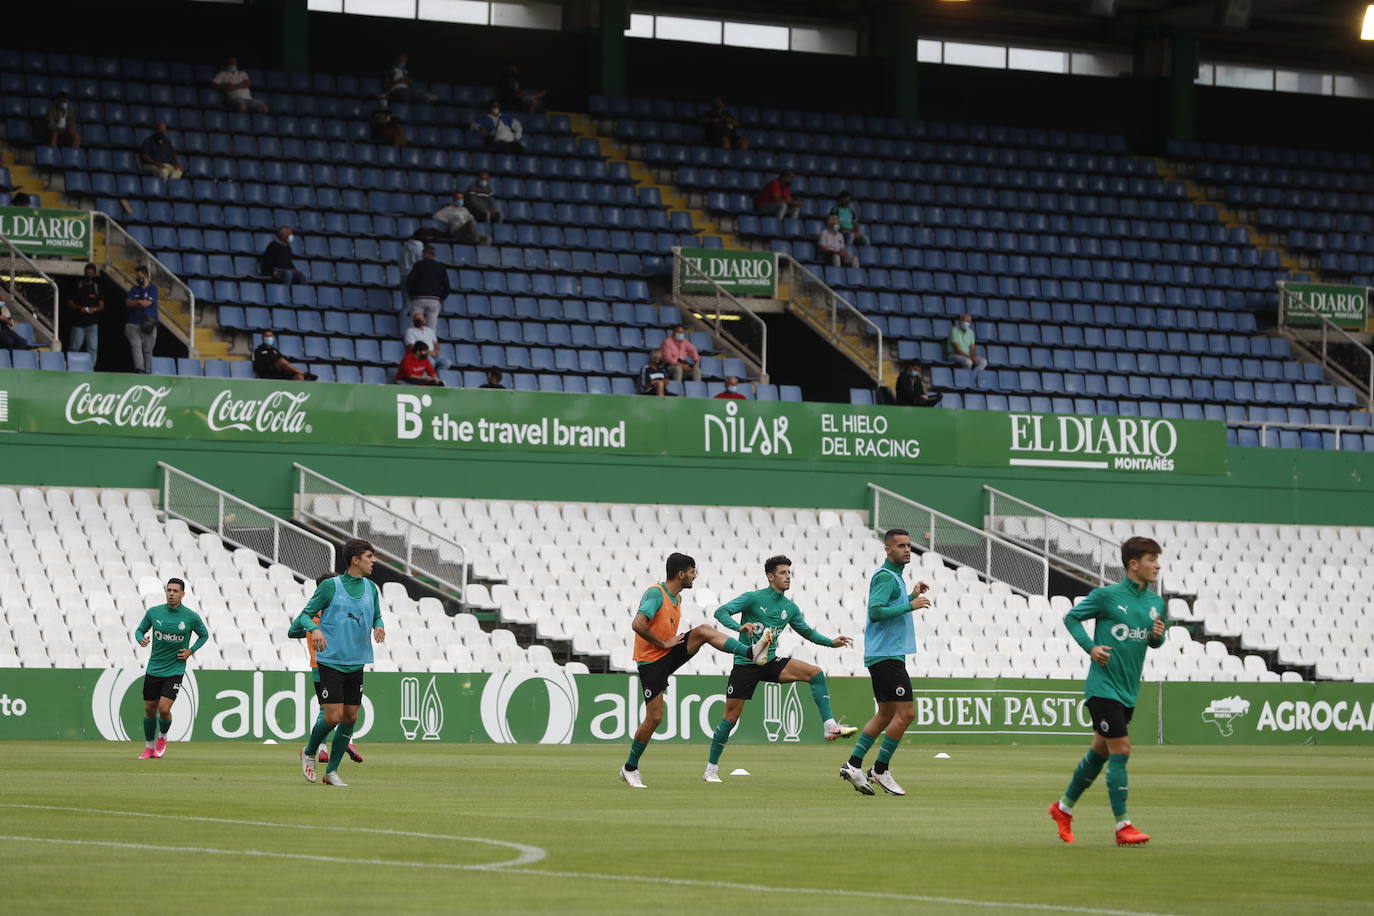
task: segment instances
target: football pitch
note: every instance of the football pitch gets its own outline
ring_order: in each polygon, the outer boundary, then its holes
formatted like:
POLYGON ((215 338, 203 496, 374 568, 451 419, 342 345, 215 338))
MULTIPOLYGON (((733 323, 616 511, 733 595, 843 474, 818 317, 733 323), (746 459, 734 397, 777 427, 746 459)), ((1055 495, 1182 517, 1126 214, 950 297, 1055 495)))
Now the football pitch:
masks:
POLYGON ((1369 913, 1374 906, 1374 749, 1140 747, 1130 766, 1131 817, 1154 840, 1144 848, 1116 848, 1102 779, 1075 809, 1077 844, 1062 845, 1045 810, 1063 789, 1081 747, 903 746, 892 765, 908 796, 861 797, 836 775, 849 747, 730 746, 721 773, 743 766, 751 776, 725 776, 721 786, 701 782, 705 746, 650 747, 641 764, 649 790, 631 790, 616 778, 625 748, 372 744, 364 764, 344 763, 345 790, 304 782, 291 744, 176 743, 163 760, 137 760, 138 744, 8 741, 0 804, 0 873, 5 913, 282 913, 688 913, 1009 912, 1163 914, 1369 913))

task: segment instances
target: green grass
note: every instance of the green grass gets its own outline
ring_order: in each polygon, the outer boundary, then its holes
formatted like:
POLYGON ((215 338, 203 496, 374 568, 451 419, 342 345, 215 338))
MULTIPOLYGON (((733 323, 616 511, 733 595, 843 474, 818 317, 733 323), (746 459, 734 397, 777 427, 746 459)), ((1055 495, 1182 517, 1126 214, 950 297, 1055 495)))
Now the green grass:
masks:
POLYGON ((294 746, 196 743, 177 745, 160 761, 137 761, 135 744, 7 742, 0 805, 0 909, 7 913, 419 913, 423 912, 710 913, 996 912, 1013 903, 1154 913, 1218 914, 1367 913, 1374 905, 1374 749, 1140 747, 1131 764, 1132 817, 1154 839, 1147 848, 1117 849, 1101 779, 1077 807, 1077 845, 1061 845, 1044 808, 1060 793, 1081 750, 1068 747, 949 747, 950 760, 932 759, 940 748, 904 746, 893 762, 908 797, 860 797, 835 774, 848 748, 731 746, 721 768, 747 767, 754 775, 707 786, 700 779, 705 747, 652 747, 642 762, 649 791, 632 791, 616 779, 622 748, 372 744, 365 765, 343 764, 347 790, 306 784, 298 772, 294 746), (495 839, 541 847, 548 855, 538 864, 487 871, 459 868, 511 859, 515 852, 478 843, 361 831, 357 828, 495 839), (260 824, 214 823, 186 816, 264 822, 260 824), (15 837, 84 841, 83 845, 26 841, 15 837), (267 824, 337 827, 342 830, 288 829, 267 824), (319 861, 285 856, 324 856, 353 861, 319 861))

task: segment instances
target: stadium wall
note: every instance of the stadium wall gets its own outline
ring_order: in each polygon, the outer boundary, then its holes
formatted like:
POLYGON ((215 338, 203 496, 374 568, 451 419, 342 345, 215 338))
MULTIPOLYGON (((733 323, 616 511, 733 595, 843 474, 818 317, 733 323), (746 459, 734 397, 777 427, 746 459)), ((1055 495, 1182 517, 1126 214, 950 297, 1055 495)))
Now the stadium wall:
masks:
MULTIPOLYGON (((526 743, 569 744, 624 743, 642 717, 638 679, 628 674, 585 675, 503 672, 491 674, 371 673, 356 735, 373 742, 526 743)), ((1283 684, 1143 683, 1132 726, 1137 743, 1321 745, 1374 745, 1374 685, 1319 683, 1283 684)), ((1078 681, 917 679, 912 682, 917 716, 905 739, 908 744, 1080 744, 1093 730, 1078 681)), ((141 668, 94 670, 10 669, 0 671, 0 739, 133 740, 140 734, 143 708, 138 696, 141 668)), ((292 741, 302 739, 317 712, 307 672, 199 670, 184 678, 170 740, 292 741)), ((765 684, 732 736, 733 743, 822 743, 818 714, 804 685, 765 684)), ((665 695, 665 719, 656 741, 707 743, 725 704, 724 677, 676 676, 665 695)), ((835 712, 852 723, 864 720, 872 709, 871 687, 867 678, 834 678, 829 681, 835 712)))

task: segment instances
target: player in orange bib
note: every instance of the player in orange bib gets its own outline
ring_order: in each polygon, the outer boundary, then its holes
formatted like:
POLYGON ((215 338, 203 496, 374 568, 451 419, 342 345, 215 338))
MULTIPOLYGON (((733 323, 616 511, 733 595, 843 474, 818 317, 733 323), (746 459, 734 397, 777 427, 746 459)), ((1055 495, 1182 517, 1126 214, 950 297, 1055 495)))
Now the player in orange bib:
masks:
POLYGON ((646 788, 638 768, 639 760, 663 718, 663 693, 672 674, 692 657, 705 644, 724 652, 766 660, 772 634, 766 631, 762 639, 750 646, 708 625, 700 625, 684 633, 679 632, 682 590, 691 588, 697 575, 695 559, 675 551, 666 559, 666 581, 650 586, 645 592, 631 623, 634 634, 634 655, 646 705, 645 718, 634 734, 628 759, 620 771, 620 778, 633 788, 646 788))

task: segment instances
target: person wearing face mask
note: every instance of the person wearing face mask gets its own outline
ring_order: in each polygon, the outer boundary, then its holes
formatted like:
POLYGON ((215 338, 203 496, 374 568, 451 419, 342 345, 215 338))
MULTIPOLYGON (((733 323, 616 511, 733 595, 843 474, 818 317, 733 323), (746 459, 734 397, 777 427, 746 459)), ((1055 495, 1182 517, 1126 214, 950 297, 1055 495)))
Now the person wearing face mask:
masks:
POLYGON ((439 226, 439 233, 443 236, 472 244, 487 245, 491 243, 490 237, 479 232, 473 215, 465 205, 465 193, 457 190, 450 202, 434 213, 433 218, 439 226))
POLYGON ((830 209, 829 214, 838 218, 840 231, 844 237, 846 246, 852 250, 860 243, 871 244, 859 224, 858 214, 849 191, 843 190, 839 193, 837 203, 830 209))
POLYGON ((907 406, 930 407, 938 405, 943 394, 928 392, 919 362, 913 360, 898 377, 895 385, 896 403, 907 406))
POLYGON ((443 382, 438 379, 435 369, 428 357, 428 346, 422 341, 417 341, 406 352, 398 368, 396 379, 398 383, 405 384, 435 386, 443 386, 443 382))
POLYGON ((159 122, 154 131, 141 145, 138 158, 141 168, 164 180, 173 180, 182 178, 183 169, 180 159, 168 135, 167 123, 159 122))
POLYGON ((264 102, 253 98, 251 91, 251 80, 247 72, 239 68, 236 57, 230 57, 212 80, 212 85, 223 92, 229 109, 239 112, 244 112, 250 107, 258 113, 265 113, 269 110, 264 102))
POLYGON ((260 260, 260 274, 269 277, 275 282, 290 285, 294 282, 306 282, 307 278, 305 274, 294 266, 291 244, 294 237, 290 226, 280 226, 274 237, 266 246, 260 260))
POLYGON ((68 315, 66 322, 71 329, 68 351, 89 353, 94 359, 98 353, 100 315, 105 308, 96 265, 87 263, 83 276, 67 301, 68 315))
POLYGON ((436 369, 443 371, 450 367, 450 362, 442 356, 437 337, 436 329, 428 325, 425 311, 414 311, 411 320, 411 326, 406 329, 403 336, 403 341, 407 349, 412 348, 416 342, 422 342, 426 345, 436 369))
POLYGON ((523 127, 520 121, 508 113, 503 112, 499 100, 491 99, 488 104, 487 113, 473 123, 473 127, 481 133, 487 146, 496 150, 506 152, 525 152, 521 141, 523 134, 523 127))
POLYGON ((848 249, 838 216, 832 213, 817 238, 816 244, 818 257, 833 267, 860 267, 857 256, 848 249))
POLYGON ((793 197, 791 189, 795 173, 789 168, 766 184, 756 196, 755 206, 757 211, 762 215, 778 218, 798 218, 800 214, 800 201, 793 197))
POLYGON ((431 103, 438 100, 438 95, 416 88, 408 71, 408 54, 402 51, 384 74, 382 81, 383 95, 389 98, 404 101, 431 103))
POLYGON ((701 381, 700 358, 699 352, 689 338, 684 325, 677 323, 661 345, 660 349, 671 379, 675 381, 682 381, 685 377, 693 381, 701 381))
POLYGON ((57 146, 63 141, 75 149, 81 147, 81 139, 77 123, 75 108, 71 103, 67 93, 60 92, 49 108, 45 120, 49 146, 57 146))
POLYGON ((135 268, 135 285, 128 290, 125 302, 127 310, 125 326, 125 335, 130 348, 130 354, 134 373, 151 374, 151 364, 159 322, 158 312, 159 292, 157 286, 151 282, 149 270, 146 266, 141 265, 135 268))
POLYGON ((467 208, 477 220, 490 224, 503 222, 503 214, 496 206, 490 173, 483 169, 467 188, 465 194, 465 203, 467 208))
POLYGON ((743 400, 748 398, 741 390, 740 381, 736 376, 727 376, 726 381, 725 388, 714 396, 717 399, 724 399, 743 400))
POLYGON ((970 314, 963 314, 958 322, 952 327, 946 343, 946 352, 952 363, 959 367, 979 372, 987 368, 988 363, 978 348, 970 314))
POLYGON ((252 363, 255 376, 260 379, 278 380, 315 381, 317 376, 311 373, 307 373, 293 365, 278 349, 275 332, 269 329, 263 333, 261 341, 252 354, 252 363))

